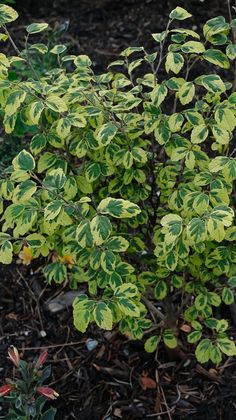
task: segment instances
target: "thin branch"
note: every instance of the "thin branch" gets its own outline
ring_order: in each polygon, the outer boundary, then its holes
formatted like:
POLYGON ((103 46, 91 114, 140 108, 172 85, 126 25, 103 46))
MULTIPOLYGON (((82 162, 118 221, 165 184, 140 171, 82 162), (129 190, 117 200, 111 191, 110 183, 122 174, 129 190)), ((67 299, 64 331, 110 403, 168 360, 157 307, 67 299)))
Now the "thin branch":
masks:
POLYGON ((161 311, 154 306, 152 302, 147 299, 147 298, 143 296, 141 300, 150 311, 151 312, 155 314, 159 318, 162 320, 165 320, 166 317, 165 316, 161 311))

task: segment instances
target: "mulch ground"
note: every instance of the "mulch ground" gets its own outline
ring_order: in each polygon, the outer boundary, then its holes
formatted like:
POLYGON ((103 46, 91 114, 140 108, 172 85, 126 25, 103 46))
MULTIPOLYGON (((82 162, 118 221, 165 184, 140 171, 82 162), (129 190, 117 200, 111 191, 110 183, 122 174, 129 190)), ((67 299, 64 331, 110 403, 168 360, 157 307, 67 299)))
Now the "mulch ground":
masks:
MULTIPOLYGON (((49 352, 49 361, 52 365, 53 371, 50 384, 60 393, 60 398, 54 403, 58 410, 57 419, 101 420, 130 419, 149 419, 236 420, 236 361, 227 357, 217 369, 210 365, 199 366, 191 353, 185 359, 179 359, 169 354, 162 347, 157 355, 150 355, 144 351, 143 342, 130 340, 115 329, 111 332, 102 332, 91 325, 86 334, 81 334, 73 328, 71 308, 66 309, 53 315, 48 309, 47 302, 67 291, 67 287, 46 286, 41 271, 41 267, 26 268, 21 265, 16 264, 9 267, 0 266, 1 289, 0 298, 0 383, 7 377, 12 377, 12 366, 7 361, 7 348, 11 345, 15 345, 26 360, 33 360, 45 346, 49 352), (88 347, 89 338, 96 346, 92 351, 88 347)), ((169 11, 177 5, 184 6, 195 15, 191 23, 195 30, 199 29, 205 20, 219 14, 226 14, 225 2, 209 0, 202 3, 197 0, 189 2, 184 1, 146 0, 73 0, 69 1, 28 0, 18 2, 16 7, 20 14, 19 24, 11 29, 19 41, 22 36, 23 26, 33 21, 44 20, 48 22, 54 27, 69 20, 69 30, 63 37, 63 41, 71 43, 73 51, 79 54, 85 53, 91 57, 97 71, 104 71, 108 63, 117 57, 118 52, 130 45, 143 45, 150 49, 154 46, 149 34, 163 30, 169 11)), ((5 407, 1 407, 0 415, 4 414, 5 407)))
POLYGON ((122 335, 115 329, 111 332, 103 332, 91 326, 85 335, 75 330, 72 324, 72 314, 70 308, 53 315, 49 312, 47 302, 64 292, 63 287, 47 287, 38 269, 26 268, 16 264, 7 269, 1 267, 0 324, 0 382, 6 377, 12 377, 12 365, 7 360, 7 348, 11 345, 15 345, 27 361, 31 360, 37 356, 42 348, 47 348, 49 353, 48 362, 52 364, 52 376, 49 384, 61 394, 59 400, 55 403, 58 409, 57 419, 101 420, 158 418, 165 419, 189 419, 196 420, 235 419, 236 407, 236 362, 231 358, 226 359, 217 370, 211 366, 203 367, 199 366, 191 354, 182 360, 171 356, 162 348, 156 356, 148 354, 144 351, 142 342, 130 340, 122 335), (89 338, 97 346, 92 351, 88 347, 89 338))

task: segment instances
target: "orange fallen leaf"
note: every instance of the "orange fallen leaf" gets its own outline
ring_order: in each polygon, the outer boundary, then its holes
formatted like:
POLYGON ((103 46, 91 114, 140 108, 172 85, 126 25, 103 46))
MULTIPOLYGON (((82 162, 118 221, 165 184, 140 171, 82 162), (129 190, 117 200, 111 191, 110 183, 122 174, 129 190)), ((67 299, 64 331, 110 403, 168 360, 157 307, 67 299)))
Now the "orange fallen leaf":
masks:
POLYGON ((71 255, 67 255, 67 254, 62 257, 59 257, 60 262, 66 264, 70 265, 74 265, 75 263, 74 257, 71 255))
POLYGON ((191 332, 191 326, 190 326, 187 324, 183 324, 180 328, 180 330, 187 333, 191 332))
POLYGON ((23 245, 23 249, 19 254, 19 258, 23 261, 21 262, 25 265, 29 265, 31 262, 33 258, 32 252, 30 247, 24 246, 23 245))
POLYGON ((143 373, 141 377, 139 379, 140 384, 143 390, 150 389, 156 389, 157 385, 156 381, 155 381, 151 378, 147 376, 147 373, 143 373))

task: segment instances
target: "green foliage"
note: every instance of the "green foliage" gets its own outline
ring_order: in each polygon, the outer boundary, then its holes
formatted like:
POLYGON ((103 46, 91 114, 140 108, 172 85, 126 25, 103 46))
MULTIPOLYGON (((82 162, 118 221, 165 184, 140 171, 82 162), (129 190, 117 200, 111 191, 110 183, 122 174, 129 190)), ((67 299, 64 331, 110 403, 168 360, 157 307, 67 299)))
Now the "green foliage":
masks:
MULTIPOLYGON (((235 148, 236 106, 235 82, 224 81, 222 75, 234 64, 236 47, 231 39, 234 21, 227 23, 222 16, 210 20, 203 26, 203 36, 191 30, 174 26, 176 20, 181 21, 192 16, 185 10, 178 6, 170 15, 166 30, 152 35, 159 51, 150 54, 141 47, 129 47, 120 54, 120 59, 110 64, 108 72, 98 75, 94 74, 90 57, 66 55, 66 46, 58 44, 50 50, 47 44, 29 44, 35 34, 51 30, 45 23, 33 23, 27 27, 27 47, 18 57, 6 57, 3 53, 0 65, 0 111, 5 133, 21 133, 30 139, 23 150, 13 158, 12 164, 5 172, 0 186, 1 196, 2 232, 0 236, 0 261, 8 265, 17 254, 26 265, 36 258, 45 258, 44 274, 48 282, 61 284, 66 281, 76 290, 81 282, 87 284, 87 293, 76 298, 73 305, 75 327, 84 333, 91 321, 104 329, 111 329, 114 324, 119 324, 120 331, 136 339, 142 338, 143 330, 152 327, 148 310, 161 319, 155 334, 147 339, 145 347, 147 351, 155 351, 162 339, 166 347, 175 348, 178 344, 178 328, 177 317, 184 319, 190 330, 186 341, 195 347, 198 361, 220 363, 223 354, 231 356, 236 354, 235 344, 227 337, 228 321, 214 318, 214 307, 233 304, 236 284, 236 251, 235 192, 236 169, 235 148), (31 76, 15 79, 11 77, 13 68, 20 64, 31 76), (39 68, 41 57, 49 54, 57 60, 47 61, 47 70, 39 68), (147 300, 147 293, 163 305, 162 313, 147 300), (158 72, 163 65, 167 76, 161 80, 158 72), (196 77, 196 69, 199 62, 205 70, 196 77), (175 305, 179 296, 182 302, 179 310, 175 305)), ((6 24, 18 16, 12 9, 0 7, 0 22, 4 33, 6 24)))

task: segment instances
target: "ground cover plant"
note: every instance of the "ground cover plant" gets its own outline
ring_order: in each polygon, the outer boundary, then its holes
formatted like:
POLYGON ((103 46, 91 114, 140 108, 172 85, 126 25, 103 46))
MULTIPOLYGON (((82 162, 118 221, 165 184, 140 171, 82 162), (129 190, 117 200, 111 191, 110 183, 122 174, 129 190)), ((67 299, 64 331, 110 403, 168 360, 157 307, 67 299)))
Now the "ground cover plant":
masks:
POLYGON ((120 59, 111 64, 107 73, 95 75, 89 57, 66 55, 66 47, 60 44, 48 51, 48 46, 40 42, 34 44, 33 37, 49 29, 47 23, 35 23, 27 27, 27 42, 24 50, 20 52, 5 25, 17 19, 17 13, 10 7, 1 5, 0 10, 0 21, 3 39, 8 38, 16 52, 16 56, 1 55, 0 105, 4 129, 7 134, 21 133, 28 141, 23 149, 1 175, 2 223, 0 262, 10 264, 14 255, 18 255, 26 265, 39 257, 45 260, 45 277, 50 284, 67 282, 72 289, 79 289, 81 283, 87 283, 88 292, 76 298, 73 305, 75 327, 83 333, 90 322, 94 322, 101 328, 109 330, 118 323, 120 331, 136 339, 141 339, 145 330, 150 330, 150 336, 145 345, 147 351, 156 351, 162 339, 167 348, 180 350, 178 341, 186 340, 194 347, 198 361, 220 363, 223 354, 230 356, 235 355, 235 345, 228 335, 228 320, 216 318, 216 307, 233 304, 236 284, 236 231, 234 210, 236 169, 234 132, 235 126, 235 76, 232 70, 232 84, 219 75, 220 69, 228 73, 234 66, 236 56, 235 35, 235 20, 230 17, 229 23, 221 16, 211 19, 204 24, 202 37, 192 30, 183 28, 182 21, 191 17, 185 9, 178 7, 170 13, 166 29, 161 33, 152 34, 157 46, 154 52, 148 52, 141 47, 130 47, 121 53, 120 59), (39 70, 34 67, 35 54, 39 61, 46 54, 56 55, 57 66, 39 70), (27 68, 28 72, 11 79, 12 68, 17 69, 19 65, 27 68), (158 74, 164 67, 166 74, 164 80, 158 74))
POLYGON ((45 403, 49 400, 55 400, 59 395, 54 389, 43 385, 44 381, 50 377, 51 371, 51 366, 43 367, 48 355, 46 351, 42 352, 38 358, 32 363, 28 363, 21 359, 20 358, 18 350, 14 347, 8 350, 9 359, 17 369, 20 375, 20 378, 13 380, 8 380, 7 383, 0 387, 0 401, 8 402, 9 408, 8 414, 4 418, 5 420, 9 419, 28 420, 32 419, 45 420, 53 420, 57 410, 53 408, 45 409, 45 403))

